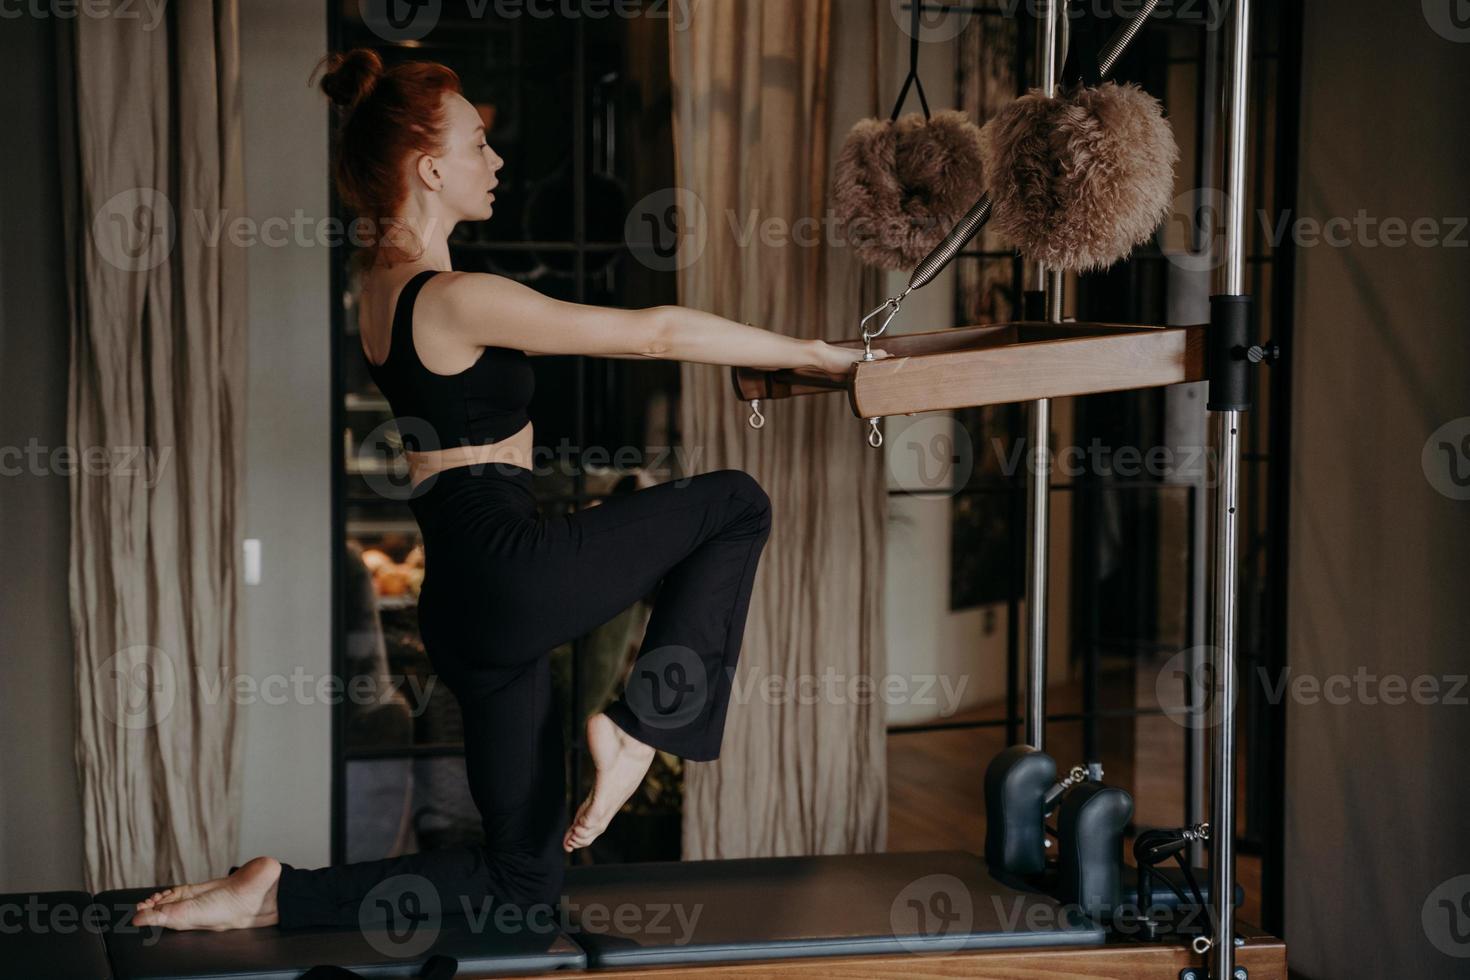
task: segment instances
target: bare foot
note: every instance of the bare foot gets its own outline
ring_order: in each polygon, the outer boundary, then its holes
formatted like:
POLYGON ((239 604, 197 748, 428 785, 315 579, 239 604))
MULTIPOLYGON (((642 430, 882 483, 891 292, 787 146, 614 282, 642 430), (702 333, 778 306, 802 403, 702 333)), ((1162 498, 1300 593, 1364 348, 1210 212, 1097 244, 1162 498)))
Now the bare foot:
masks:
POLYGON ((228 882, 227 876, 196 884, 185 884, 171 887, 154 893, 147 898, 137 903, 135 907, 139 911, 159 905, 184 900, 214 889, 228 882))
POLYGON ((202 884, 178 886, 194 890, 192 894, 179 900, 154 904, 135 913, 133 923, 140 926, 158 926, 178 930, 200 930, 221 931, 269 926, 277 923, 276 889, 281 869, 280 863, 272 857, 257 857, 247 862, 226 878, 202 884))
POLYGON ((586 730, 588 748, 596 767, 594 787, 588 797, 581 805, 564 838, 564 851, 569 851, 588 845, 605 830, 608 824, 624 803, 641 784, 654 758, 654 748, 631 737, 602 712, 588 718, 586 730))

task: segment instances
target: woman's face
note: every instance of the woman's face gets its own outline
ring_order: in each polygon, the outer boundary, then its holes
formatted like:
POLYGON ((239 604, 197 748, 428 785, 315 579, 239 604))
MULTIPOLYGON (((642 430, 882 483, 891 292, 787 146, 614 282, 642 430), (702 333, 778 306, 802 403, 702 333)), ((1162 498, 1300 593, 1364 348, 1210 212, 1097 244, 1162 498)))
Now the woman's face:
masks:
POLYGON ((505 162, 488 146, 484 126, 479 114, 470 102, 457 93, 446 93, 446 152, 434 161, 443 183, 440 192, 445 205, 462 220, 484 220, 493 213, 494 189, 498 184, 497 174, 505 162))

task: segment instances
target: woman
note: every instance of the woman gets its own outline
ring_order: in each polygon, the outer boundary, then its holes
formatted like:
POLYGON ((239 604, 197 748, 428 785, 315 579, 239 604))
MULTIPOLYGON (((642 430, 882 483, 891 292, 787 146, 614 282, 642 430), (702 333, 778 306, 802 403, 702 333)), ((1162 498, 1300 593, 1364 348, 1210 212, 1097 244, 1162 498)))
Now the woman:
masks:
POLYGON ((490 218, 501 160, 487 144, 483 123, 449 68, 424 61, 385 69, 374 51, 329 55, 321 87, 343 111, 335 176, 341 198, 383 230, 355 257, 367 265, 358 322, 370 372, 397 415, 409 452, 412 509, 424 539, 426 572, 419 601, 421 632, 430 661, 463 709, 466 775, 483 823, 486 844, 308 871, 259 856, 219 880, 167 889, 139 903, 134 923, 182 929, 362 924, 372 912, 369 894, 389 878, 428 883, 442 911, 484 911, 486 903, 556 905, 566 852, 591 844, 641 782, 658 748, 691 760, 717 759, 755 572, 772 523, 768 498, 754 479, 739 470, 723 470, 657 485, 563 517, 538 517, 532 493, 533 428, 524 411, 535 385, 530 356, 552 354, 671 359, 772 369, 806 367, 844 374, 861 354, 816 340, 800 340, 684 308, 610 309, 558 302, 504 277, 452 271, 448 239, 457 223, 490 218), (636 663, 619 699, 586 721, 586 742, 596 770, 594 787, 567 827, 562 737, 550 696, 550 650, 611 619, 663 581, 636 663))

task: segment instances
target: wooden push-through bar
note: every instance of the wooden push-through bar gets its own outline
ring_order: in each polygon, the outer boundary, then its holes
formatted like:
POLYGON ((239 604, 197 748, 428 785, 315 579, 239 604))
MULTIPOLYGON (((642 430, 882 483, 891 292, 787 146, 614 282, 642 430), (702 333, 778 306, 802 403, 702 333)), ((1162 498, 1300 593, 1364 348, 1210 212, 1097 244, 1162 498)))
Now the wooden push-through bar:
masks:
MULTIPOLYGON (((731 369, 736 395, 742 400, 783 398, 845 389, 854 415, 864 419, 1176 384, 1204 379, 1204 326, 1167 327, 1075 322, 1055 323, 1029 321, 953 328, 930 332, 879 336, 872 343, 892 356, 860 363, 844 378, 813 369, 764 370, 739 366, 731 369)), ((862 340, 833 341, 835 346, 862 348, 862 340)))

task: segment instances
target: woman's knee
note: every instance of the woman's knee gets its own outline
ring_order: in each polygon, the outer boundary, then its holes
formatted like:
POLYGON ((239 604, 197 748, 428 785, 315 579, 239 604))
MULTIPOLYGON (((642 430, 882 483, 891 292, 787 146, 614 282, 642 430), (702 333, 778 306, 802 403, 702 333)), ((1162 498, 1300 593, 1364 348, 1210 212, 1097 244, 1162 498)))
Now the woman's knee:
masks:
POLYGON ((757 480, 745 471, 731 468, 714 471, 711 475, 719 478, 723 485, 727 486, 730 492, 745 502, 754 510, 768 518, 771 507, 769 496, 757 480))

